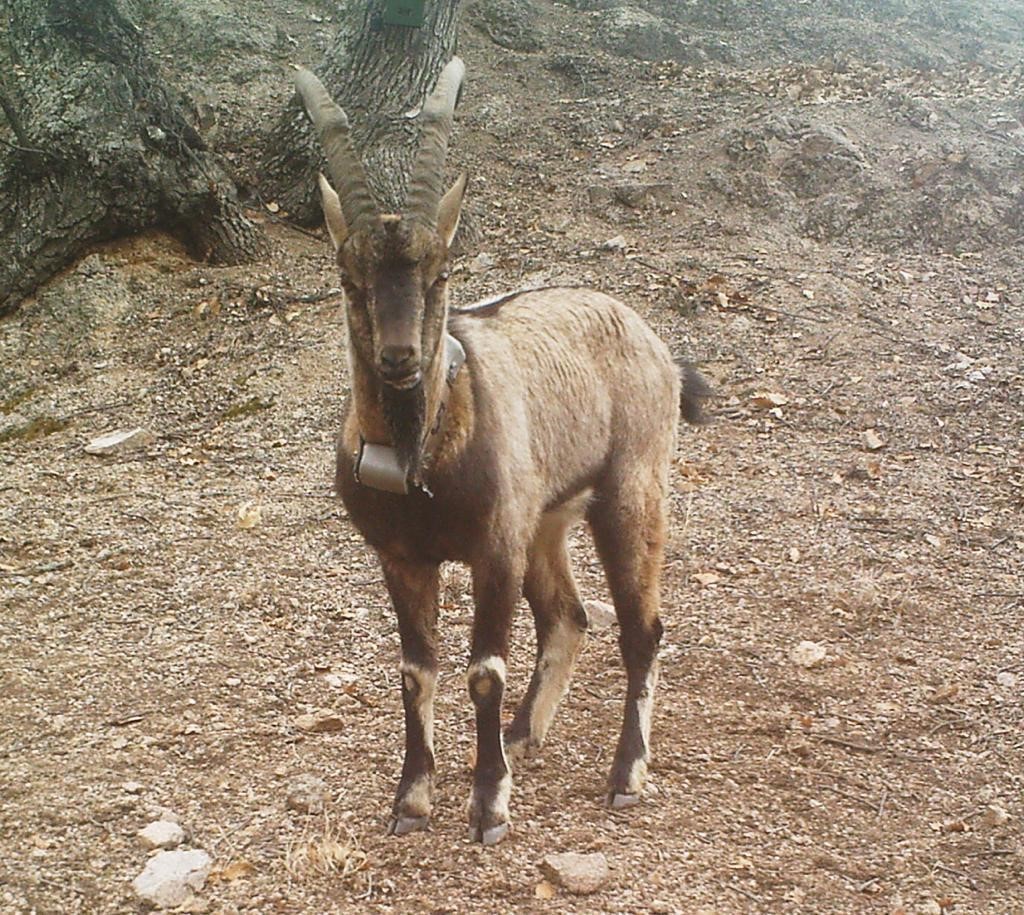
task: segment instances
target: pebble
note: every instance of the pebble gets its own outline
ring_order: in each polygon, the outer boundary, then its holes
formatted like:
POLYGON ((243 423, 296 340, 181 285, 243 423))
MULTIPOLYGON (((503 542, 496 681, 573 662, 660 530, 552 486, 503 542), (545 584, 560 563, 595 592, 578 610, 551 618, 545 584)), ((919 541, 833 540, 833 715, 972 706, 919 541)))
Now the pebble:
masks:
POLYGON ((186 837, 184 830, 179 824, 163 820, 155 820, 138 832, 138 836, 145 848, 152 849, 169 849, 174 848, 183 843, 186 837))
POLYGON ((299 715, 294 721, 295 726, 299 729, 308 733, 322 733, 337 732, 344 729, 345 723, 341 717, 331 712, 324 711, 299 715))
POLYGON ((790 654, 791 661, 799 666, 809 669, 820 666, 825 660, 827 653, 826 647, 813 641, 803 640, 791 649, 790 654))
POLYGON ((289 786, 286 806, 290 809, 307 814, 314 814, 323 812, 328 795, 328 786, 323 780, 316 776, 309 774, 304 774, 295 778, 289 786))
POLYGON ((582 854, 569 852, 548 855, 543 859, 542 870, 548 878, 554 881, 573 894, 584 895, 593 893, 600 889, 608 879, 609 873, 607 861, 603 853, 582 854))
POLYGON ((147 446, 155 442, 155 435, 140 427, 128 430, 118 430, 99 436, 88 443, 84 448, 87 453, 97 455, 111 454, 147 446))
POLYGON ((496 266, 497 261, 494 256, 484 252, 481 252, 470 261, 468 269, 473 274, 477 274, 482 273, 496 266))
POLYGON ((1010 816, 1006 810, 997 805, 993 804, 988 806, 982 816, 982 821, 985 826, 990 827, 995 827, 1003 825, 1008 822, 1010 816))
POLYGON ((613 605, 606 602, 595 600, 588 600, 584 602, 584 609, 587 615, 589 627, 595 629, 601 629, 606 628, 616 623, 617 619, 613 605))
POLYGON ((180 906, 190 900, 194 893, 202 889, 212 867, 212 860, 205 851, 199 849, 187 850, 162 851, 150 858, 141 874, 135 878, 132 884, 136 894, 143 903, 154 907, 171 908, 180 906))

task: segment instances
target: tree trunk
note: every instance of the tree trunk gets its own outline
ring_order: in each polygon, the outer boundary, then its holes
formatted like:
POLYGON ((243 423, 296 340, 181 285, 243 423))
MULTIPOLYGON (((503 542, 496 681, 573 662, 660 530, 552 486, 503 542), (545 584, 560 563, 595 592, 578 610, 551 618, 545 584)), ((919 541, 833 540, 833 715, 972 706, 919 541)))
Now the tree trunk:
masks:
POLYGON ((219 263, 238 263, 264 256, 268 247, 262 232, 241 212, 233 183, 186 118, 181 100, 161 81, 156 62, 146 54, 142 35, 115 0, 2 0, 7 34, 0 41, 0 196, 6 205, 0 210, 0 315, 13 309, 22 298, 96 242, 159 226, 178 234, 196 257, 219 263))
MULTIPOLYGON (((371 0, 345 6, 339 33, 320 66, 314 69, 324 85, 349 116, 354 144, 362 155, 371 187, 383 212, 400 210, 405 198, 406 181, 419 134, 409 113, 417 111, 443 67, 455 53, 459 0, 428 0, 422 29, 383 24, 385 0, 371 0)), ((321 220, 319 200, 315 195, 316 173, 323 169, 323 158, 298 97, 293 95, 269 139, 262 169, 264 198, 275 200, 299 222, 309 225, 321 220)))

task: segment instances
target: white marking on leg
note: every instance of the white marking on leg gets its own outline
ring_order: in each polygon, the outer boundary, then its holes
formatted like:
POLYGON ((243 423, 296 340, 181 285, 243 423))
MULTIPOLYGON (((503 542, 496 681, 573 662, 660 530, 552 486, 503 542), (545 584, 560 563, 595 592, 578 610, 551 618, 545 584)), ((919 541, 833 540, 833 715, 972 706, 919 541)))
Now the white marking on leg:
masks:
POLYGON ((641 694, 636 701, 644 747, 644 757, 649 757, 651 724, 653 712, 655 691, 658 680, 658 660, 654 659, 648 671, 645 681, 645 687, 641 694))
POLYGON ((428 776, 424 775, 416 779, 404 794, 401 800, 402 815, 414 817, 430 815, 432 807, 432 794, 431 781, 428 776))
POLYGON ((639 794, 646 780, 650 750, 650 734, 654 703, 654 697, 658 679, 658 663, 655 658, 646 676, 644 689, 636 700, 637 709, 643 746, 642 756, 632 763, 627 782, 627 792, 634 794, 639 794))
POLYGON ((506 681, 506 663, 500 656, 486 656, 470 665, 467 671, 467 680, 471 684, 474 679, 484 676, 496 679, 503 687, 506 681))
POLYGON ((433 707, 436 685, 436 673, 419 665, 404 661, 399 667, 406 688, 411 692, 415 690, 415 698, 414 709, 421 725, 424 736, 424 742, 429 752, 433 754, 434 725, 433 718, 433 707))
MULTIPOLYGON (((495 681, 504 689, 506 678, 506 663, 500 656, 487 656, 470 665, 467 672, 467 680, 471 696, 481 695, 486 696, 495 681), (474 689, 475 684, 486 683, 485 692, 477 692, 479 685, 474 689)), ((499 743, 506 772, 510 774, 511 768, 506 753, 503 737, 499 728, 499 743)))
POLYGON ((577 657, 583 645, 585 634, 567 618, 560 618, 550 633, 538 662, 539 683, 530 712, 530 741, 538 746, 542 744, 550 727, 557 709, 569 686, 577 657))

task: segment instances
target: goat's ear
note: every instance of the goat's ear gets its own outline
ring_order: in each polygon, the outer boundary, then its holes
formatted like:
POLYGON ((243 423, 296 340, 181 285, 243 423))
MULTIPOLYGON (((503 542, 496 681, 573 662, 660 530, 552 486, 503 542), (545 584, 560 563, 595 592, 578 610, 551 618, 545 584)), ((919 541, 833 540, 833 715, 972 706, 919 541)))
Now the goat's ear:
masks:
POLYGON ((459 225, 462 203, 468 179, 467 173, 463 173, 445 194, 440 202, 438 215, 437 228, 447 247, 451 245, 459 225))
POLYGON ((348 231, 342 211, 338 195, 331 186, 322 173, 317 176, 321 195, 322 207, 327 228, 336 252, 341 247, 348 235, 348 231))

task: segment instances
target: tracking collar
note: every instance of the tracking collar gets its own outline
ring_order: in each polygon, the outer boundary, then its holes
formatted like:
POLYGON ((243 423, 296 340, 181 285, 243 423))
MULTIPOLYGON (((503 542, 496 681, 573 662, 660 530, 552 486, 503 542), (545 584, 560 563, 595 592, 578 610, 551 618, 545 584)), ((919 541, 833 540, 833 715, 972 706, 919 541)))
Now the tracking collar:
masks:
MULTIPOLYGON (((394 447, 365 442, 360 434, 359 448, 354 461, 354 474, 357 482, 368 487, 398 494, 408 494, 410 485, 432 495, 421 479, 410 479, 408 472, 401 466, 394 447)), ((449 333, 445 336, 445 355, 447 366, 444 385, 434 419, 423 440, 421 466, 427 468, 442 431, 450 392, 457 376, 466 359, 466 353, 461 343, 449 333)))

